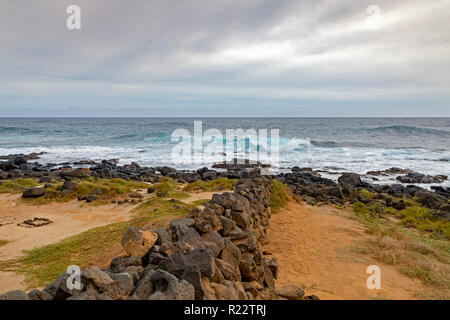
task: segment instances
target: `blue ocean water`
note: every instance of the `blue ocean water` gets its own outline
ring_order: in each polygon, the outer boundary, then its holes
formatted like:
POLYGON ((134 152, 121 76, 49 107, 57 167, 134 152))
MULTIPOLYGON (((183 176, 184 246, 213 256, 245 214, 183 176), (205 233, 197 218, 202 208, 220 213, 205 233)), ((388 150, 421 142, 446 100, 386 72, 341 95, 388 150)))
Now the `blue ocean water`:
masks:
POLYGON ((172 164, 171 151, 175 144, 171 142, 171 135, 174 130, 180 128, 186 129, 193 133, 194 120, 202 120, 204 131, 211 128, 219 129, 225 135, 225 129, 280 129, 280 167, 300 166, 339 172, 346 171, 364 173, 370 170, 380 170, 395 166, 409 169, 428 174, 450 174, 450 118, 203 118, 23 118, 0 118, 0 155, 15 153, 48 152, 38 161, 56 163, 86 159, 97 160, 113 158, 119 158, 121 165, 135 161, 148 166, 169 165, 177 167, 189 168, 189 166, 172 164))

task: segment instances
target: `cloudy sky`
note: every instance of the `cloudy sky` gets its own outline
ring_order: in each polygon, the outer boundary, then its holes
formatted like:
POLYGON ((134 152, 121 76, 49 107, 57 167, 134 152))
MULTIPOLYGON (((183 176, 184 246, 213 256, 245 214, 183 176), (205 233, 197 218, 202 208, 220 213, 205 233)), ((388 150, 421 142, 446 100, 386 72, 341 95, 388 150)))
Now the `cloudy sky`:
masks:
POLYGON ((38 1, 16 0, 0 0, 0 116, 280 116, 450 116, 450 0, 160 0, 42 0, 38 1), (67 7, 76 3, 81 9, 81 30, 66 29, 67 7))

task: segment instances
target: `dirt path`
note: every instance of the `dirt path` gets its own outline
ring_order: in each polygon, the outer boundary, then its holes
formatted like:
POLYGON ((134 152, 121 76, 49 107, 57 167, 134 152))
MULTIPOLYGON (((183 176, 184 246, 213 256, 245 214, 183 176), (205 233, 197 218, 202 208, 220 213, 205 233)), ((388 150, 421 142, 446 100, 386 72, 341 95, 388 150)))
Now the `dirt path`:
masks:
POLYGON ((269 243, 263 248, 272 254, 278 259, 280 270, 277 285, 294 284, 305 288, 308 294, 315 294, 323 299, 417 299, 423 296, 424 289, 420 281, 411 279, 397 272, 393 267, 374 261, 367 257, 360 255, 349 249, 360 240, 370 236, 364 233, 364 227, 342 215, 337 209, 330 207, 313 207, 299 204, 292 200, 288 208, 272 215, 268 232, 269 243), (366 272, 367 267, 373 264, 378 265, 381 269, 381 290, 368 290, 366 283, 368 276, 366 272))
POLYGON ((182 199, 181 201, 185 202, 186 203, 192 203, 199 200, 204 199, 211 199, 214 193, 215 194, 220 194, 228 191, 217 191, 213 192, 207 191, 201 191, 199 192, 194 192, 190 194, 189 198, 182 199))

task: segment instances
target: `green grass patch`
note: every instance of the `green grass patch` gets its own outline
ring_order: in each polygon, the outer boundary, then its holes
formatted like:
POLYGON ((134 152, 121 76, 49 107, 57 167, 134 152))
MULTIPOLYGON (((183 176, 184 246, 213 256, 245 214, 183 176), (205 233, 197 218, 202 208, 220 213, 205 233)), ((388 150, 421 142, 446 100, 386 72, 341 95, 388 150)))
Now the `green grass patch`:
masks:
POLYGON ((25 189, 38 186, 39 184, 37 179, 27 178, 17 178, 19 179, 4 180, 0 181, 0 193, 19 193, 24 191, 25 189))
POLYGON ((1 247, 7 244, 8 243, 10 242, 7 240, 1 240, 0 238, 0 247, 1 247))
POLYGON ((181 185, 182 184, 178 183, 174 180, 168 177, 163 177, 160 182, 153 184, 152 187, 155 191, 154 193, 159 197, 164 198, 170 198, 181 199, 189 197, 189 194, 188 194, 182 190, 181 185))
POLYGON ((130 221, 114 223, 105 226, 94 228, 71 237, 65 239, 60 242, 31 250, 25 252, 25 256, 4 262, 0 262, 0 270, 16 272, 24 275, 29 288, 39 287, 47 284, 55 279, 66 270, 69 265, 76 265, 83 267, 100 256, 107 250, 116 246, 120 243, 123 234, 129 226, 144 226, 148 223, 162 217, 179 217, 188 214, 195 206, 177 201, 158 199, 152 199, 133 209, 133 217, 130 221))
POLYGON ((281 209, 286 207, 288 204, 289 199, 288 194, 288 192, 286 186, 281 182, 275 179, 273 179, 272 189, 270 201, 271 201, 271 209, 272 213, 276 213, 277 212, 281 209))
POLYGON ((368 191, 367 189, 362 189, 360 192, 363 197, 368 199, 372 199, 376 197, 377 195, 377 193, 368 191))
POLYGON ((130 194, 134 192, 138 189, 146 189, 150 186, 144 182, 114 178, 116 179, 97 179, 93 177, 81 180, 74 180, 77 185, 70 193, 63 193, 59 189, 63 183, 59 182, 51 185, 46 188, 44 196, 33 199, 24 199, 24 201, 34 204, 46 204, 55 201, 64 202, 76 199, 80 196, 87 196, 93 193, 98 197, 98 203, 102 204, 109 200, 113 199, 117 197, 130 194))
POLYGON ((223 177, 212 180, 208 181, 199 180, 190 183, 183 188, 183 191, 189 192, 192 191, 209 191, 213 192, 216 191, 229 190, 233 190, 237 183, 238 179, 230 179, 223 177))
POLYGON ((422 232, 428 234, 432 237, 438 238, 443 237, 450 241, 450 222, 444 219, 435 216, 431 214, 429 208, 419 207, 411 207, 405 209, 401 211, 399 215, 401 219, 400 223, 407 227, 413 227, 422 232))
POLYGON ((370 213, 365 204, 361 202, 356 202, 353 204, 353 208, 354 212, 358 213, 359 214, 368 214, 370 213))

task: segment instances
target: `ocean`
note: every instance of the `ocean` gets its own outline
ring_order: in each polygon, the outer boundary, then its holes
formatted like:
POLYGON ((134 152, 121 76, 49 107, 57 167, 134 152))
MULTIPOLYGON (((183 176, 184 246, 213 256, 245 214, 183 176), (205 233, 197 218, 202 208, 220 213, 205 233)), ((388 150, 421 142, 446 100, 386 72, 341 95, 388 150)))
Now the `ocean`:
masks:
MULTIPOLYGON (((147 166, 156 166, 165 165, 188 169, 211 165, 207 163, 203 165, 179 165, 172 162, 171 151, 175 144, 171 140, 172 132, 176 129, 185 129, 194 134, 194 120, 203 122, 203 131, 215 127, 225 135, 225 129, 268 129, 279 129, 280 160, 279 167, 284 168, 295 166, 307 167, 335 172, 354 172, 362 174, 372 170, 381 170, 393 167, 405 168, 426 174, 436 174, 450 175, 450 118, 202 118, 29 118, 0 118, 0 155, 15 153, 47 152, 37 161, 45 163, 58 163, 82 160, 97 160, 118 158, 121 165, 134 161, 147 166)), ((443 184, 449 186, 449 181, 443 184)))

